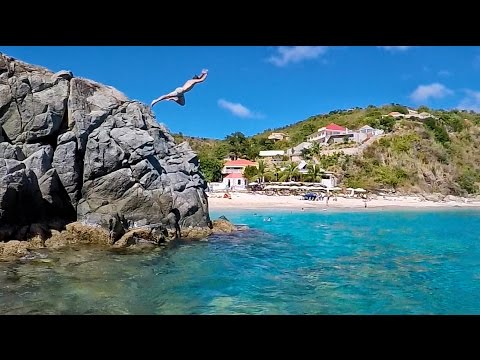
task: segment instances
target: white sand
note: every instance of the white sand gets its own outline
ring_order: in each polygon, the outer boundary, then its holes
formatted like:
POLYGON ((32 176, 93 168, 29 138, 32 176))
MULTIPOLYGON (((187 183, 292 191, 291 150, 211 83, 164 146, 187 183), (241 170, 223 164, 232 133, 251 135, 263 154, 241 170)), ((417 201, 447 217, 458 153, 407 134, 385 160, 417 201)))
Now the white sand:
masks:
MULTIPOLYGON (((363 199, 338 197, 336 202, 331 196, 327 207, 325 199, 322 201, 301 200, 301 196, 269 196, 262 194, 231 192, 231 199, 223 198, 223 193, 208 193, 209 210, 236 209, 275 209, 308 210, 317 209, 321 210, 326 209, 352 209, 365 208, 365 202, 363 199)), ((414 209, 433 208, 480 208, 480 201, 474 201, 470 199, 461 201, 438 202, 421 200, 417 196, 383 197, 378 196, 378 199, 371 199, 366 202, 368 208, 410 208, 414 209)))

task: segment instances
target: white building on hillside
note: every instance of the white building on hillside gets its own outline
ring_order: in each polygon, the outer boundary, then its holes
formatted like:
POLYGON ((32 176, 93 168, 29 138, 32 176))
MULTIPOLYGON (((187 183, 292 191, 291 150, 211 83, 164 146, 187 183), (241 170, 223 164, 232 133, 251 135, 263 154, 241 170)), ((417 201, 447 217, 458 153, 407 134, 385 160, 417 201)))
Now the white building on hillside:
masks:
POLYGON ((287 134, 278 132, 272 132, 268 137, 269 140, 273 140, 274 142, 278 141, 287 140, 289 139, 289 136, 287 134))
POLYGON ((266 161, 267 163, 274 164, 278 164, 282 162, 285 154, 285 150, 266 150, 264 151, 260 151, 259 153, 259 157, 266 161))
POLYGON ((328 140, 328 138, 332 135, 337 135, 346 134, 348 130, 346 128, 333 123, 319 129, 318 130, 317 132, 312 134, 307 137, 307 141, 310 142, 317 142, 321 144, 326 144, 328 140))

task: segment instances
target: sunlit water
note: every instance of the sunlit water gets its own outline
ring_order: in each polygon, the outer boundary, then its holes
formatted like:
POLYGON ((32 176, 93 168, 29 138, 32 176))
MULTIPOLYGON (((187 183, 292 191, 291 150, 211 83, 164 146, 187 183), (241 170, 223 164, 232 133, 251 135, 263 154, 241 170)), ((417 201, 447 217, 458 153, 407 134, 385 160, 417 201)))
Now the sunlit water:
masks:
POLYGON ((480 314, 480 210, 462 210, 427 212, 397 211, 315 212, 263 211, 235 211, 213 212, 212 219, 224 214, 234 223, 250 225, 250 230, 234 234, 211 237, 208 242, 179 243, 172 248, 140 254, 125 254, 102 250, 70 250, 46 252, 46 259, 0 264, 0 314, 480 314), (272 221, 264 221, 269 215, 272 221))

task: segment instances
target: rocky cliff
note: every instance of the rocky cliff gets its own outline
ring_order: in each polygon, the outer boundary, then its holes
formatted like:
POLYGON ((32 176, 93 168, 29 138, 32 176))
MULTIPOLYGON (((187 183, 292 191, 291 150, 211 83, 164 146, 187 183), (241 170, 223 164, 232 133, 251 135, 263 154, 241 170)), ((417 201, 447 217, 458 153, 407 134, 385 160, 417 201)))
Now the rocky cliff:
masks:
POLYGON ((0 53, 0 240, 25 238, 32 235, 31 224, 42 224, 52 228, 60 228, 73 221, 105 225, 116 213, 121 214, 132 223, 145 224, 162 224, 175 230, 191 227, 207 227, 211 225, 205 189, 206 184, 199 170, 198 158, 187 143, 177 145, 164 126, 156 122, 150 108, 137 101, 130 101, 116 89, 86 79, 75 77, 68 71, 53 73, 43 68, 27 64, 0 53))

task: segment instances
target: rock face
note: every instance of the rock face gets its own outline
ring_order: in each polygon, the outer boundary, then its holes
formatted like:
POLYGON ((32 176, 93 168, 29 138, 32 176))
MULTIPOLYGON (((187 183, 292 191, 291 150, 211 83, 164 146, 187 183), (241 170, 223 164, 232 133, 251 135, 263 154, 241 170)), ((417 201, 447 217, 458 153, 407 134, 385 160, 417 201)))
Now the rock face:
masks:
POLYGON ((204 191, 206 184, 199 170, 198 158, 187 143, 177 145, 164 126, 156 122, 150 108, 137 101, 130 101, 116 89, 88 80, 74 77, 72 73, 65 71, 53 73, 43 68, 27 64, 0 53, 0 240, 20 237, 19 230, 32 223, 42 223, 54 228, 77 220, 86 223, 108 226, 109 219, 116 214, 121 214, 132 223, 161 224, 176 231, 185 227, 210 227, 207 198, 204 191))

